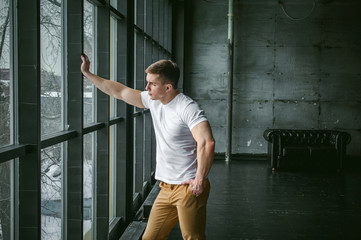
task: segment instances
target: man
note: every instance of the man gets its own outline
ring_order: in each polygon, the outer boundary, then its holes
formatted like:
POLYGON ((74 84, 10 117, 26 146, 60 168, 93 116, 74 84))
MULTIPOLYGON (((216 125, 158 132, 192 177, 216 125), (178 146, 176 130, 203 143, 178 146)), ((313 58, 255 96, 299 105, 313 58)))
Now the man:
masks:
POLYGON ((146 70, 146 91, 141 91, 130 88, 120 83, 104 79, 89 72, 90 63, 87 56, 83 54, 82 58, 81 71, 95 86, 108 95, 140 108, 149 108, 152 116, 157 145, 156 163, 156 171, 155 178, 160 181, 161 190, 153 205, 145 232, 142 240, 152 239, 157 240, 166 239, 174 225, 179 221, 183 239, 205 239, 206 211, 206 204, 209 196, 210 186, 207 176, 211 167, 214 155, 215 142, 213 138, 210 126, 204 113, 194 101, 177 90, 177 84, 179 79, 180 71, 176 64, 168 60, 161 60, 150 65, 146 70))

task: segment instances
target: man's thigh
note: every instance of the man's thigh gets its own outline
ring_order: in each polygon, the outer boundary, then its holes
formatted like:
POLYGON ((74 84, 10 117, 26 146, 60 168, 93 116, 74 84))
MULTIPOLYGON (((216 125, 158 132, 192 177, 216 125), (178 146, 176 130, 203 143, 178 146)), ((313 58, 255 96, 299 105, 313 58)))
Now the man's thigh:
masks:
POLYGON ((206 214, 206 206, 209 194, 210 189, 210 185, 208 180, 208 178, 204 184, 204 190, 202 194, 197 197, 191 192, 188 187, 184 193, 184 197, 177 206, 178 215, 180 226, 182 232, 183 238, 187 240, 194 239, 205 239, 206 214))
POLYGON ((170 232, 174 226, 178 221, 177 208, 173 205, 170 204, 169 199, 169 194, 172 194, 166 189, 161 189, 152 207, 150 214, 145 232, 142 239, 145 240, 151 239, 158 240, 167 239, 170 232))

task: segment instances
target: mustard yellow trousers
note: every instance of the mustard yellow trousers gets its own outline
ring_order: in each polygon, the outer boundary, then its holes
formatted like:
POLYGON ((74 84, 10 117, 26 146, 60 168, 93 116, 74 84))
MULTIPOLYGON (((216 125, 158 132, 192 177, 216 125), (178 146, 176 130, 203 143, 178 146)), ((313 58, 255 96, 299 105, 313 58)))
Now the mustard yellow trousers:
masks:
POLYGON ((145 232, 142 239, 145 240, 162 240, 167 238, 174 225, 179 221, 183 239, 188 240, 205 240, 206 212, 206 206, 210 189, 210 184, 207 178, 203 183, 203 193, 197 197, 192 193, 188 185, 179 185, 169 184, 162 182, 159 185, 161 189, 152 207, 150 215, 145 232))

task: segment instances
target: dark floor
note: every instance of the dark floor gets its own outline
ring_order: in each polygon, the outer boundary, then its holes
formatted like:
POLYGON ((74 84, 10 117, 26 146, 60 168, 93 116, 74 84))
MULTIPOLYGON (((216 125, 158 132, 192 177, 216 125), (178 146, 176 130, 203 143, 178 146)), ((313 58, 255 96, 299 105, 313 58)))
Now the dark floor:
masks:
MULTIPOLYGON (((208 203, 207 228, 207 240, 245 239, 250 240, 259 239, 270 240, 315 239, 319 240, 324 239, 340 240, 345 239, 361 239, 361 171, 353 169, 338 173, 327 174, 313 173, 270 172, 266 161, 233 161, 227 164, 223 161, 215 161, 210 174, 211 192, 208 203)), ((182 239, 179 227, 177 225, 168 239, 182 239)))

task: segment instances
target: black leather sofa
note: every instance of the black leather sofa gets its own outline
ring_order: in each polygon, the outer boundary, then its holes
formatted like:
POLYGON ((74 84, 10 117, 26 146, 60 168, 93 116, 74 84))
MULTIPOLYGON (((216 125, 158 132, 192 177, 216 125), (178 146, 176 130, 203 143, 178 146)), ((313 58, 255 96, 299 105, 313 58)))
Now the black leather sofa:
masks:
POLYGON ((264 131, 264 137, 268 143, 268 159, 272 170, 280 169, 278 170, 305 171, 334 171, 341 170, 346 154, 346 145, 350 143, 351 137, 349 133, 331 130, 304 130, 282 129, 268 129, 264 131))

